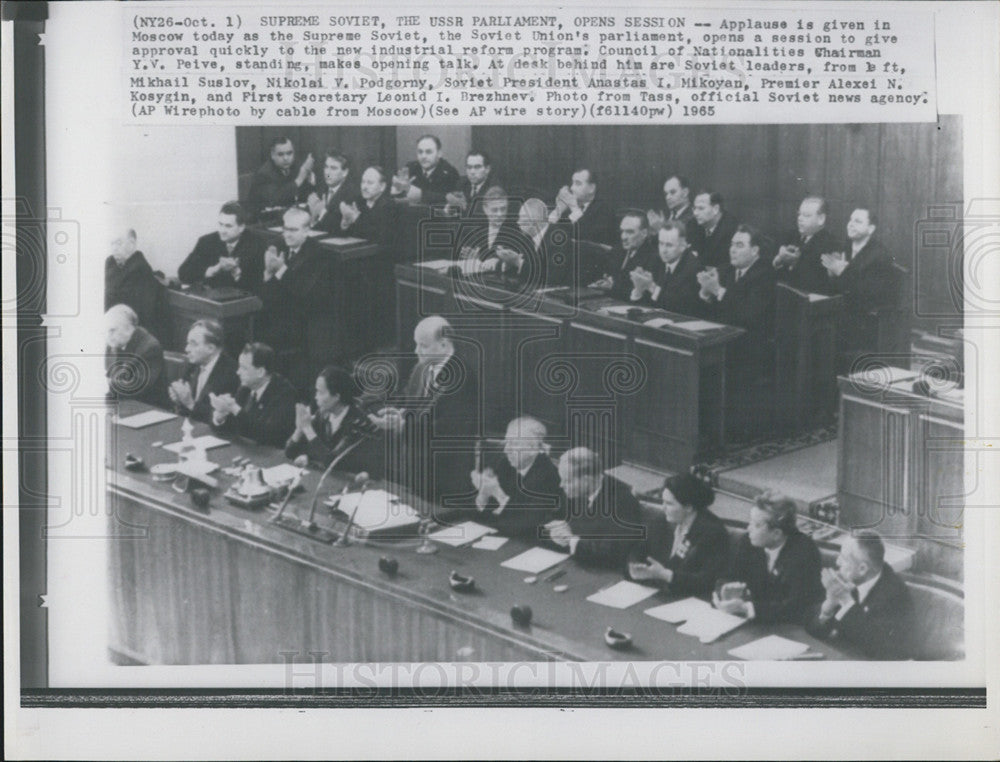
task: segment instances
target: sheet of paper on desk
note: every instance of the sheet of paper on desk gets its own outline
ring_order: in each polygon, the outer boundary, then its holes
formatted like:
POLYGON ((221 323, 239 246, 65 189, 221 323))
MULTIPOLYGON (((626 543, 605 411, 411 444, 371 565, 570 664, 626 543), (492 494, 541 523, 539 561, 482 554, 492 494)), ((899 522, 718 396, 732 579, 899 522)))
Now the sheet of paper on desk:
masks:
POLYGON ((353 492, 342 496, 337 507, 338 510, 348 516, 354 515, 354 525, 368 531, 386 530, 419 522, 420 517, 417 511, 410 506, 398 502, 398 497, 384 490, 367 490, 363 495, 359 492, 353 492))
POLYGON ((496 551, 505 544, 509 538, 496 535, 487 535, 482 537, 476 542, 471 545, 471 547, 483 550, 496 551))
POLYGON ((455 547, 465 545, 479 539, 485 535, 495 533, 496 529, 471 521, 467 521, 454 525, 445 527, 435 532, 428 534, 429 539, 455 547))
POLYGON ((501 563, 501 566, 533 574, 537 574, 569 558, 569 554, 561 553, 544 548, 534 547, 501 563))
POLYGON ((347 246, 365 243, 366 239, 354 237, 327 237, 321 239, 320 242, 326 244, 330 244, 342 246, 347 246))
POLYGON ((606 606, 619 609, 625 609, 653 595, 657 592, 656 588, 644 586, 627 580, 623 580, 610 587, 588 596, 586 600, 606 606))
POLYGON ((696 616, 700 613, 712 608, 709 603, 699 598, 690 597, 644 610, 645 614, 672 624, 678 624, 696 616))
POLYGON ((155 410, 150 410, 145 412, 122 418, 117 416, 113 419, 116 424, 135 429, 142 428, 162 422, 170 420, 177 417, 176 415, 165 411, 155 410))
POLYGON ((436 260, 429 260, 413 263, 417 266, 435 270, 443 271, 456 264, 453 260, 445 259, 438 259, 436 260))
POLYGON ((289 463, 282 463, 262 470, 262 475, 265 482, 270 485, 280 485, 291 481, 297 477, 300 471, 299 468, 289 463))
POLYGON ((739 647, 731 649, 727 652, 740 659, 758 661, 771 661, 792 659, 806 652, 809 645, 774 635, 769 635, 739 647))
POLYGON ((695 321, 678 322, 673 324, 677 327, 688 330, 695 331, 711 330, 724 327, 722 325, 708 321, 700 320, 693 320, 695 321))
MULTIPOLYGON (((196 448, 201 448, 206 450, 229 445, 229 441, 210 435, 205 435, 192 439, 191 445, 196 448)), ((185 445, 182 441, 163 445, 163 449, 173 452, 179 452, 185 445)))
POLYGON ((650 319, 644 322, 644 325, 656 328, 662 327, 668 325, 672 325, 675 323, 670 319, 662 317, 658 317, 650 319))
POLYGON ((735 629, 745 623, 746 619, 723 612, 713 608, 697 612, 678 628, 678 633, 695 636, 703 643, 711 643, 723 635, 735 629))

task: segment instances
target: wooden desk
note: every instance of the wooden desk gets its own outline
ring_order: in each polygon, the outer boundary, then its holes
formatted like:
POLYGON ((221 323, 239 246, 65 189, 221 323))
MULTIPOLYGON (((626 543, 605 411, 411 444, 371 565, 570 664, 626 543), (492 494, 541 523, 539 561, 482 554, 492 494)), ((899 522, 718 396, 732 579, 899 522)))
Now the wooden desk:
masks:
POLYGON ((256 295, 248 294, 241 298, 223 302, 213 300, 204 295, 200 289, 194 288, 189 290, 166 289, 167 301, 169 306, 173 331, 172 343, 166 348, 183 351, 185 347, 187 334, 192 324, 197 320, 211 318, 220 322, 225 331, 227 349, 239 348, 248 341, 253 340, 254 315, 262 309, 262 302, 256 295))
MULTIPOLYGON (((232 480, 222 473, 207 514, 194 510, 187 496, 143 473, 126 472, 120 467, 126 451, 143 457, 148 465, 174 460, 173 454, 149 444, 154 441, 175 442, 180 436, 180 418, 137 431, 113 425, 109 445, 108 500, 112 510, 109 538, 113 650, 133 660, 153 664, 285 663, 288 652, 310 662, 309 652, 319 652, 321 661, 703 660, 729 660, 728 650, 768 633, 751 622, 709 645, 676 632, 676 627, 644 615, 643 610, 668 600, 662 593, 621 612, 583 600, 619 577, 616 573, 583 569, 570 562, 560 582, 570 586, 564 594, 554 593, 551 583, 524 584, 525 573, 499 567, 501 562, 525 550, 524 543, 512 539, 497 552, 442 546, 438 555, 416 555, 415 540, 340 548, 321 544, 269 524, 265 513, 242 510, 226 503, 221 494, 232 480), (603 635, 607 625, 633 634, 635 650, 614 652, 604 644, 603 635), (464 595, 453 592, 446 579, 452 569, 476 578, 478 593, 464 595), (535 621, 527 629, 513 625, 508 612, 515 603, 532 607, 535 621), (390 580, 376 568, 381 555, 399 560, 399 575, 390 580)), ((238 454, 264 467, 283 461, 281 452, 237 440, 208 454, 223 466, 238 454)), ((774 627, 773 631, 808 644, 831 659, 853 658, 834 646, 816 641, 797 626, 774 627)), ((306 516, 317 474, 305 480, 306 494, 292 500, 287 511, 306 516)), ((149 408, 138 402, 121 405, 123 416, 149 408)), ((341 479, 331 479, 330 492, 339 490, 341 479)), ((208 428, 196 424, 196 436, 208 428)), ((330 520, 320 511, 319 522, 330 520)))
MULTIPOLYGON (((510 419, 525 413, 545 421, 552 439, 563 445, 587 444, 601 449, 606 463, 629 462, 672 471, 683 470, 724 442, 725 358, 727 345, 743 334, 742 329, 726 326, 706 331, 693 331, 670 325, 659 328, 597 311, 610 302, 604 295, 587 290, 569 293, 569 304, 550 295, 516 293, 498 281, 482 278, 453 278, 416 265, 396 265, 398 335, 407 349, 415 324, 425 316, 436 314, 449 318, 459 338, 459 349, 479 363, 488 428, 501 433, 510 419)), ((660 315, 683 323, 691 318, 662 311, 645 315, 645 319, 660 315)))
POLYGON ((888 374, 875 370, 837 379, 841 392, 838 449, 838 490, 841 526, 854 529, 873 528, 887 541, 917 551, 913 571, 932 570, 960 581, 963 577, 962 531, 964 502, 964 409, 960 391, 939 399, 913 393, 912 386, 918 373, 899 369, 894 382, 888 374))

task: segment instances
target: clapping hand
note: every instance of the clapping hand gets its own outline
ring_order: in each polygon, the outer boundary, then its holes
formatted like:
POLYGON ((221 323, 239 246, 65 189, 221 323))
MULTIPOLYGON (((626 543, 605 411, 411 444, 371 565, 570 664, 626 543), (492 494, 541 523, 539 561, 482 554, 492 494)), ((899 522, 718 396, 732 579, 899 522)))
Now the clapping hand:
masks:
POLYGON ((504 264, 515 267, 518 267, 520 263, 520 254, 513 250, 503 246, 496 246, 495 251, 496 255, 504 264))
POLYGON ((194 407, 195 402, 190 384, 186 380, 179 379, 172 382, 168 388, 168 392, 171 400, 175 403, 186 409, 190 409, 194 407))
POLYGON ((855 587, 842 578, 834 569, 828 568, 824 568, 821 573, 821 581, 826 591, 826 600, 833 604, 837 604, 838 608, 847 604, 853 602, 852 592, 855 587))
POLYGON ((576 199, 573 195, 568 186, 564 185, 559 191, 556 198, 556 209, 559 213, 560 216, 568 210, 577 206, 576 199))
POLYGON ((647 218, 650 229, 652 233, 657 233, 662 227, 666 219, 666 215, 656 210, 651 209, 647 211, 647 218))
POLYGON ((209 397, 211 405, 214 411, 222 416, 238 414, 240 408, 231 394, 227 393, 219 394, 210 393, 209 397))
POLYGON ((653 289, 653 274, 641 267, 636 267, 629 274, 635 291, 640 294, 653 289))
POLYGON ((342 221, 341 228, 346 229, 355 223, 360 216, 360 211, 356 202, 347 203, 342 201, 339 206, 339 210, 341 214, 342 221))
POLYGON ((308 179, 312 172, 314 165, 314 158, 311 152, 309 153, 299 170, 297 178, 297 184, 300 185, 308 179))
POLYGON ((775 268, 779 268, 787 265, 791 266, 797 263, 801 256, 801 252, 798 246, 792 245, 780 246, 778 254, 774 258, 772 263, 775 268))
POLYGON ((385 431, 393 431, 397 432, 402 430, 404 424, 402 413, 399 409, 391 407, 384 407, 376 413, 368 414, 368 419, 379 429, 385 431))
POLYGON ((312 411, 308 405, 300 403, 296 403, 295 408, 295 420, 296 432, 304 432, 306 428, 311 426, 312 422, 312 411))
POLYGON ((717 296, 720 290, 720 286, 718 270, 714 267, 710 267, 697 273, 697 279, 701 289, 701 294, 707 296, 717 296))
POLYGON ((828 274, 835 277, 839 277, 847 267, 848 263, 846 253, 839 252, 837 253, 827 253, 821 255, 821 264, 827 270, 828 274))
POLYGON ((459 192, 451 192, 446 194, 446 200, 447 206, 464 212, 468 206, 467 200, 463 193, 459 192))
POLYGON ((651 557, 647 557, 644 562, 629 561, 629 574, 633 580, 637 581, 652 580, 660 580, 667 583, 671 582, 673 578, 673 571, 667 568, 651 557))
POLYGON ((569 524, 563 520, 555 520, 543 525, 547 531, 552 542, 561 547, 569 547, 571 544, 571 540, 575 537, 569 524))
POLYGON ((285 257, 283 253, 279 252, 276 246, 270 245, 265 252, 264 259, 265 273, 268 275, 273 275, 279 271, 285 264, 285 257))
POLYGON ((392 195, 407 195, 410 189, 412 179, 408 169, 402 166, 393 178, 392 183, 392 195))
MULTIPOLYGON (((499 483, 496 474, 491 468, 487 467, 480 471, 474 470, 470 473, 470 479, 473 485, 478 491, 475 502, 476 506, 479 511, 485 510, 491 497, 500 501, 497 493, 499 490, 499 483)), ((500 509, 495 512, 499 513, 500 509)))

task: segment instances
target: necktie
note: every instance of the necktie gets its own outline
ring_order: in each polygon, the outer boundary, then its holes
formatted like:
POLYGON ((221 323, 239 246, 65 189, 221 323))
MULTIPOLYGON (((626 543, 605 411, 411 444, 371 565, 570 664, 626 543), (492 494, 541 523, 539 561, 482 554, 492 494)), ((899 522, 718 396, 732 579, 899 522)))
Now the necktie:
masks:
POLYGON ((298 249, 290 249, 287 258, 287 262, 288 266, 291 266, 292 262, 297 257, 298 249))
POLYGON ((738 269, 737 269, 735 273, 735 278, 734 282, 738 282, 742 276, 743 272, 742 270, 738 269))
POLYGON ((860 597, 857 588, 852 588, 851 593, 851 598, 855 604, 860 604, 860 597))
POLYGON ((424 377, 422 387, 422 396, 426 398, 431 396, 435 373, 434 374, 435 366, 432 364, 428 364, 424 371, 424 377))
POLYGON ((634 253, 634 250, 630 250, 626 252, 625 257, 623 261, 621 269, 624 271, 629 263, 634 253))

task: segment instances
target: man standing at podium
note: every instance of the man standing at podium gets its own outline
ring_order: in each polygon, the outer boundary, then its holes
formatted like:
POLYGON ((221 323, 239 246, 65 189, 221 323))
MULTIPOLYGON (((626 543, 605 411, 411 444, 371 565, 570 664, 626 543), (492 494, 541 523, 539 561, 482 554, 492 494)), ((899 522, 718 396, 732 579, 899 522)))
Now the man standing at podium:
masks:
POLYGON ((111 244, 112 253, 105 261, 105 310, 122 303, 131 307, 138 316, 139 324, 155 336, 166 342, 170 335, 164 287, 157 279, 143 253, 138 250, 136 232, 132 229, 123 229, 116 235, 111 244))
POLYGON ((380 430, 392 432, 399 457, 396 478, 420 496, 446 506, 462 504, 473 492, 468 477, 474 466, 475 441, 481 435, 479 385, 473 365, 456 357, 452 329, 446 318, 436 315, 422 319, 414 330, 415 351, 418 360, 399 398, 400 407, 386 406, 368 418, 380 430))
POLYGON ((178 269, 178 277, 182 283, 189 284, 203 283, 213 288, 234 287, 250 293, 258 293, 263 275, 263 259, 264 243, 259 237, 246 229, 246 215, 239 202, 231 201, 223 205, 219 211, 217 231, 200 237, 192 251, 178 269))

